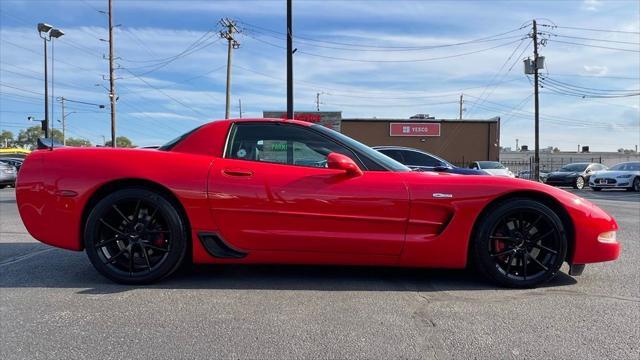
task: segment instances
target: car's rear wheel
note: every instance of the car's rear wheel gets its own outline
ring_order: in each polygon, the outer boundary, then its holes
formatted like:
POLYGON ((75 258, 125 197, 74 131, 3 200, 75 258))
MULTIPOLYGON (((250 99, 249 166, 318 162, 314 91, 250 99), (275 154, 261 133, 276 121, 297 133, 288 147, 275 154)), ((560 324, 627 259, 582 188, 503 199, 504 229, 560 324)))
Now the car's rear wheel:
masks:
POLYGON ((84 243, 87 254, 94 267, 103 275, 116 282, 130 284, 141 284, 153 282, 169 275, 178 268, 185 257, 188 237, 184 222, 174 205, 165 197, 145 188, 128 188, 114 192, 98 202, 89 214, 84 231, 84 243))
POLYGON ((580 190, 584 188, 585 183, 585 179, 581 176, 579 176, 575 179, 573 187, 580 190))
POLYGON ((504 286, 519 288, 528 288, 537 286, 546 282, 556 275, 564 261, 567 249, 567 241, 562 221, 553 210, 541 203, 530 199, 512 199, 501 204, 489 211, 475 231, 475 235, 470 254, 475 265, 486 277, 494 282, 504 286))

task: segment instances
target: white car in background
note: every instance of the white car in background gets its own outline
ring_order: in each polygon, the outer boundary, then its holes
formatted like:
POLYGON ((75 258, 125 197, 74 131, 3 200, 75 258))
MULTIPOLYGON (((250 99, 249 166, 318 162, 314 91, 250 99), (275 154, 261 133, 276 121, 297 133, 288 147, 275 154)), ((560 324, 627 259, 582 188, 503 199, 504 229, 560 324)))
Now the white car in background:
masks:
POLYGON ((499 162, 495 161, 476 161, 471 163, 469 167, 473 169, 482 170, 486 172, 491 175, 496 176, 515 177, 514 173, 507 168, 499 162))
POLYGON ((640 162, 624 162, 615 165, 607 170, 598 171, 589 178, 589 186, 595 191, 599 191, 606 188, 624 188, 630 191, 640 192, 640 162))

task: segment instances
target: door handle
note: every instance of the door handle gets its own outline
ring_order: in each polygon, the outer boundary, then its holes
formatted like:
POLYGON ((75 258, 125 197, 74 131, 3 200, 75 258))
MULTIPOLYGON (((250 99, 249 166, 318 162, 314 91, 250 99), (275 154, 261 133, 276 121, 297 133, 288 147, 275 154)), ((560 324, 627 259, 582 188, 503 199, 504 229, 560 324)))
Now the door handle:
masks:
POLYGON ((252 176, 253 172, 251 170, 241 169, 236 169, 228 168, 223 170, 223 174, 230 176, 237 177, 248 177, 252 176))

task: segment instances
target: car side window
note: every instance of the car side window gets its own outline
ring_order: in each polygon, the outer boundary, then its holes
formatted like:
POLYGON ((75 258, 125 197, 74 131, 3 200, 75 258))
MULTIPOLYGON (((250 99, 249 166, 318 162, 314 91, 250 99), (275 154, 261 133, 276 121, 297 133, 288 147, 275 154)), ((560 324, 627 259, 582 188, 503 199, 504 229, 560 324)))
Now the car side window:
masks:
POLYGON ((405 163, 402 155, 402 152, 398 150, 386 149, 382 149, 384 150, 379 150, 380 152, 389 157, 399 162, 404 164, 405 163))
POLYGON ((405 160, 405 164, 408 165, 434 167, 438 166, 442 163, 440 161, 426 154, 421 153, 413 151, 403 151, 403 156, 405 160))
POLYGON ((292 165, 315 167, 327 167, 327 156, 333 152, 345 155, 353 159, 362 168, 360 161, 351 151, 315 132, 298 125, 275 123, 248 123, 236 123, 230 132, 225 158, 292 165))

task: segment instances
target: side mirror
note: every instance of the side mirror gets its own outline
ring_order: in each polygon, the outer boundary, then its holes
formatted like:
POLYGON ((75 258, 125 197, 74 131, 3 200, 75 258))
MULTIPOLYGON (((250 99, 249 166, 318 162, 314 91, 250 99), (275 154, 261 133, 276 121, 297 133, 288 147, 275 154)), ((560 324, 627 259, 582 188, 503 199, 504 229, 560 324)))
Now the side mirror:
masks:
POLYGON ((354 176, 359 176, 363 174, 362 170, 358 166, 352 159, 342 154, 336 153, 330 153, 327 158, 327 167, 331 169, 335 169, 344 170, 348 174, 354 176))

